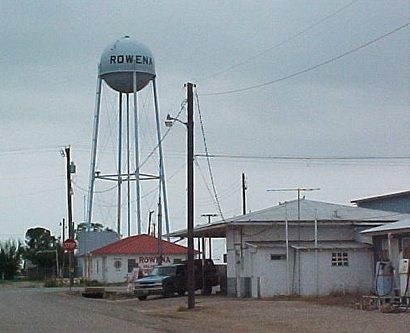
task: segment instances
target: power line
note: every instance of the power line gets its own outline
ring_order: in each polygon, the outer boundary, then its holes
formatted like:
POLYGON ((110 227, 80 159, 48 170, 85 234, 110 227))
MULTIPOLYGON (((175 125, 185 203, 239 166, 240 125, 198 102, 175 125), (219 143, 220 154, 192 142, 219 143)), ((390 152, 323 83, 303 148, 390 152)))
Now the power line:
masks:
POLYGON ((41 147, 25 148, 21 148, 6 150, 0 150, 0 155, 7 154, 30 154, 37 153, 35 154, 42 153, 55 152, 57 148, 58 149, 61 149, 62 145, 58 146, 45 146, 41 147))
POLYGON ((202 80, 203 81, 213 78, 227 72, 231 70, 247 63, 250 61, 254 61, 256 57, 257 58, 293 40, 317 26, 331 18, 335 16, 358 1, 359 0, 355 0, 340 8, 334 12, 322 18, 310 25, 304 29, 291 36, 272 46, 252 56, 225 69, 215 73, 209 76, 202 80))
MULTIPOLYGON (((160 140, 157 144, 148 155, 142 163, 140 163, 140 168, 145 164, 156 151, 161 143, 162 143, 169 133, 172 128, 168 128, 160 140)), ((175 118, 178 118, 182 112, 185 108, 187 101, 184 99, 181 105, 180 109, 175 118)))
POLYGON ((216 189, 214 178, 212 170, 210 163, 210 159, 208 157, 209 153, 205 134, 202 116, 200 109, 199 99, 197 91, 197 89, 195 89, 195 93, 196 101, 199 117, 201 130, 203 139, 204 147, 207 159, 207 164, 210 177, 213 191, 218 210, 223 221, 224 219, 224 215, 223 215, 220 203, 216 189))
POLYGON ((334 62, 346 56, 358 51, 371 45, 399 31, 406 28, 410 25, 410 21, 376 38, 371 40, 340 55, 331 58, 318 64, 280 78, 266 82, 238 89, 219 92, 201 94, 201 96, 212 96, 225 95, 242 92, 270 85, 293 78, 334 62))
POLYGON ((218 154, 197 154, 194 156, 199 157, 229 159, 238 159, 271 160, 278 160, 305 161, 358 161, 363 160, 367 161, 388 160, 410 160, 410 156, 278 156, 244 155, 218 154))

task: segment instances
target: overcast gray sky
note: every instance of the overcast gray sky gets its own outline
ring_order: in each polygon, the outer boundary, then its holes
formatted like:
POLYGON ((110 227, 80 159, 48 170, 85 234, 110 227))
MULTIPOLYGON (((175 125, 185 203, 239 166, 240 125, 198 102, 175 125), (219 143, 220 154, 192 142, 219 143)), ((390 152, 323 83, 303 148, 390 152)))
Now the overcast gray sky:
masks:
MULTIPOLYGON (((148 46, 155 56, 162 120, 169 113, 176 115, 185 96, 183 84, 188 81, 196 83, 209 151, 213 154, 255 156, 410 156, 409 26, 360 50, 312 71, 266 86, 237 93, 217 95, 211 94, 240 89, 276 80, 319 64, 369 42, 410 22, 410 1, 306 1, 1 1, 0 5, 0 117, 0 239, 22 238, 27 228, 40 225, 59 235, 59 223, 66 214, 65 166, 59 150, 66 145, 72 145, 72 156, 78 167, 74 187, 74 220, 82 222, 88 177, 97 67, 100 55, 107 45, 123 35, 129 35, 148 46)), ((247 173, 248 193, 248 210, 258 210, 296 197, 296 193, 266 192, 273 188, 314 187, 321 190, 306 194, 309 199, 348 204, 351 199, 410 189, 410 160, 289 161, 270 159, 219 158, 210 160, 224 217, 241 214, 241 172, 247 173)), ((165 158, 172 231, 185 226, 185 129, 176 125, 165 140, 165 158)), ((103 146, 100 163, 115 168, 115 95, 104 89, 101 140, 103 146)), ((210 186, 205 159, 199 157, 196 172, 196 224, 205 222, 201 214, 218 212, 205 184, 210 186)), ((142 93, 141 127, 143 156, 149 153, 155 141, 154 122, 150 90, 142 93)), ((115 229, 115 190, 97 197, 94 214, 96 220, 115 229)), ((149 210, 155 208, 155 201, 145 189, 144 206, 144 231, 149 210)), ((204 153, 198 118, 196 124, 196 153, 204 153)), ((96 189, 105 190, 111 184, 102 184, 96 189)))

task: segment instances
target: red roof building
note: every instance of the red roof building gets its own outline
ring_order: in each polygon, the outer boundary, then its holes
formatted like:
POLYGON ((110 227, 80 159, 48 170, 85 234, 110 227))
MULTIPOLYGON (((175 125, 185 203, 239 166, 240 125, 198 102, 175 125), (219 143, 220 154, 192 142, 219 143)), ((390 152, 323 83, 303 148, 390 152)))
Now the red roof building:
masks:
MULTIPOLYGON (((91 255, 122 255, 145 254, 158 254, 158 238, 144 234, 140 234, 142 235, 131 236, 117 241, 102 247, 91 252, 91 255)), ((163 240, 161 240, 162 247, 162 251, 163 255, 178 254, 187 254, 187 247, 179 245, 163 240)))
MULTIPOLYGON (((154 266, 158 264, 159 255, 158 254, 158 238, 144 234, 142 235, 131 236, 114 242, 94 250, 90 252, 90 255, 86 258, 89 279, 99 281, 105 283, 113 283, 124 282, 130 279, 130 276, 139 272, 145 274, 149 274, 154 266)), ((161 239, 162 261, 163 264, 178 262, 186 260, 188 248, 161 239)))

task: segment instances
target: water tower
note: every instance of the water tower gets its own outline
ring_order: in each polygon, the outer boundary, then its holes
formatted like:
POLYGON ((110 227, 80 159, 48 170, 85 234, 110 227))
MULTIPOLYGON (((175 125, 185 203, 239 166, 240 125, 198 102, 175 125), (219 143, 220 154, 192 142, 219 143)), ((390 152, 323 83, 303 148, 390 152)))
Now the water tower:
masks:
POLYGON ((88 228, 91 224, 95 184, 96 180, 116 182, 117 192, 117 230, 120 235, 121 232, 123 193, 122 188, 123 184, 127 185, 127 206, 128 212, 127 216, 128 236, 131 231, 131 184, 135 182, 136 217, 137 233, 141 235, 141 182, 153 180, 158 182, 158 206, 159 226, 162 225, 161 218, 164 209, 167 232, 169 233, 169 225, 166 188, 160 128, 159 113, 154 60, 152 53, 147 47, 128 36, 124 36, 108 46, 101 55, 98 71, 92 144, 89 181, 89 190, 87 210, 87 218, 88 228), (106 174, 96 170, 96 164, 98 149, 98 142, 100 118, 100 109, 103 80, 109 87, 118 93, 118 151, 117 170, 106 174), (140 169, 139 124, 138 109, 138 93, 151 83, 153 91, 157 143, 158 163, 157 174, 142 173, 140 169), (134 145, 134 158, 135 170, 130 170, 130 158, 132 154, 131 141, 134 145), (125 153, 126 165, 123 165, 123 145, 126 146, 125 153), (133 131, 131 127, 131 121, 133 125, 133 131))

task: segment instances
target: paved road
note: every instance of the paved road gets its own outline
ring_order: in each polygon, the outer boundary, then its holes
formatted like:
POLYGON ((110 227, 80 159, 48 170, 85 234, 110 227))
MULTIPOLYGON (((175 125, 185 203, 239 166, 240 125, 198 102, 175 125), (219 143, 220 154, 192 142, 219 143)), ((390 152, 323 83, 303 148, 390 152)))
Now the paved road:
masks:
POLYGON ((69 332, 78 333, 85 332, 90 333, 94 332, 103 333, 119 332, 123 333, 132 332, 151 333, 166 332, 155 319, 134 311, 132 307, 125 307, 113 302, 98 301, 65 294, 60 290, 36 288, 0 288, 0 333, 38 333, 69 332))

